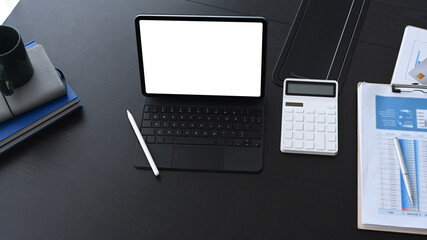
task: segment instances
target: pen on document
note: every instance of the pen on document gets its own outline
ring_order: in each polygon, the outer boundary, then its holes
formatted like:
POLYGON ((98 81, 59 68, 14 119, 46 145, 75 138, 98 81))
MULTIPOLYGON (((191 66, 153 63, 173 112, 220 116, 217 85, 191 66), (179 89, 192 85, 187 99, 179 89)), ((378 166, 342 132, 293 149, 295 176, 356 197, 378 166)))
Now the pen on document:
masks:
POLYGON ((127 110, 127 112, 128 118, 137 137, 143 150, 144 154, 145 154, 152 169, 155 176, 159 176, 159 172, 157 168, 145 142, 142 136, 134 119, 131 113, 127 110))
POLYGON ((407 192, 408 195, 411 202, 412 206, 414 205, 411 188, 410 184, 409 177, 406 167, 403 155, 401 148, 401 146, 397 137, 395 137, 394 140, 394 142, 397 154, 400 167, 404 182, 407 192))

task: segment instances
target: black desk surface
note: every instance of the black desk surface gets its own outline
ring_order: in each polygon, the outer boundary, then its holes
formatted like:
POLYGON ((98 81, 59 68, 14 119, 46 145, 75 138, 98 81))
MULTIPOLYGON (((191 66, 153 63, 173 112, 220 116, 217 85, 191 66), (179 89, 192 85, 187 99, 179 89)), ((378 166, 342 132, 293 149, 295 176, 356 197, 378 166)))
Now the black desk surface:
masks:
POLYGON ((15 26, 21 31, 24 41, 35 40, 43 45, 56 66, 66 74, 69 83, 78 94, 84 106, 83 110, 71 115, 0 157, 0 239, 248 239, 421 239, 421 236, 357 230, 356 84, 360 81, 390 83, 405 25, 412 25, 427 28, 427 0, 372 0, 349 70, 344 88, 339 100, 339 155, 334 157, 283 154, 279 151, 282 90, 271 81, 271 74, 298 7, 299 0, 252 1, 238 0, 128 0, 124 1, 106 0, 76 1, 54 0, 35 1, 22 0, 4 24, 15 26), (258 174, 246 174, 163 171, 160 178, 155 178, 151 171, 134 169, 133 162, 136 138, 126 117, 126 108, 140 121, 144 99, 140 92, 136 45, 133 20, 138 13, 237 15, 261 15, 269 20, 267 63, 264 170, 258 174))

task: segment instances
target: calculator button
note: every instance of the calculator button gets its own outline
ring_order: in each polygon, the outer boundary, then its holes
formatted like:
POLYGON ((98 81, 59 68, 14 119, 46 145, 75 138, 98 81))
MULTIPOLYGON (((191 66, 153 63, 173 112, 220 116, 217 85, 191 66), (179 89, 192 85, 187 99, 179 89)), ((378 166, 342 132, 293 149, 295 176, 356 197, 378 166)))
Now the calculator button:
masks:
POLYGON ((292 139, 293 137, 293 132, 289 131, 285 131, 284 136, 286 139, 292 139))
POLYGON ((304 113, 304 109, 302 108, 296 108, 295 111, 297 113, 304 113))
POLYGON ((304 148, 307 149, 314 149, 314 142, 312 141, 305 141, 304 144, 304 148))
POLYGON ((300 122, 304 121, 304 115, 300 114, 296 114, 298 115, 295 115, 295 121, 300 122))
POLYGON ((310 132, 306 132, 304 135, 306 140, 314 140, 314 133, 310 132))
POLYGON ((302 149, 303 147, 303 141, 295 141, 294 144, 295 142, 295 146, 293 146, 297 149, 302 149))
POLYGON ((295 132, 295 137, 294 135, 295 139, 300 140, 302 140, 304 136, 303 132, 295 132))
POLYGON ((328 109, 327 112, 328 115, 336 115, 336 110, 332 110, 328 109))
POLYGON ((294 127, 296 128, 294 129, 300 131, 303 130, 303 123, 295 123, 294 127))
POLYGON ((325 130, 325 125, 321 124, 316 124, 316 128, 315 126, 317 132, 324 132, 325 130))
POLYGON ((317 109, 316 112, 317 114, 324 115, 325 114, 325 110, 323 109, 317 109))
POLYGON ((325 116, 318 115, 317 117, 316 115, 316 122, 319 123, 324 123, 325 121, 325 116))
POLYGON ((293 116, 295 115, 291 114, 286 114, 285 116, 285 120, 288 121, 293 121, 293 116))
POLYGON ((325 145, 324 134, 322 133, 316 133, 315 140, 315 146, 317 150, 323 150, 325 149, 325 145))
POLYGON ((328 108, 331 109, 336 109, 336 105, 328 105, 328 108))
POLYGON ((336 123, 336 117, 334 116, 326 116, 326 119, 327 123, 331 123, 332 124, 336 123))
POLYGON ((307 122, 304 126, 306 131, 314 131, 314 124, 308 123, 307 122))
POLYGON ((285 140, 284 143, 284 147, 287 148, 292 148, 293 142, 292 140, 285 140))
POLYGON ((305 116, 306 122, 314 122, 314 115, 307 115, 305 116))
POLYGON ((326 134, 326 140, 329 142, 335 142, 336 140, 336 135, 331 133, 327 133, 329 134, 326 134))
POLYGON ((286 130, 292 130, 293 128, 293 124, 291 123, 285 123, 284 125, 286 126, 284 126, 286 130))
POLYGON ((326 131, 331 133, 335 133, 336 131, 336 126, 334 125, 327 125, 327 127, 326 131))
POLYGON ((310 114, 314 114, 315 112, 315 110, 311 108, 307 109, 306 108, 306 113, 310 114))
POLYGON ((331 151, 335 151, 336 149, 336 143, 329 142, 326 144, 327 150, 331 151))
POLYGON ((293 113, 294 112, 293 108, 285 108, 285 112, 289 113, 293 113))

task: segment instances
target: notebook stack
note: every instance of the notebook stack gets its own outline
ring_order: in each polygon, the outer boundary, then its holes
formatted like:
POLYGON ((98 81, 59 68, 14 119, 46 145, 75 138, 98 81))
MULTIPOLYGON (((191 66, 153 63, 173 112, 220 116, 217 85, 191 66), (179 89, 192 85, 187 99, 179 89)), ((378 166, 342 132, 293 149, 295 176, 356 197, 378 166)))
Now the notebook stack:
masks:
POLYGON ((32 63, 34 70, 34 74, 31 80, 25 85, 15 90, 14 94, 10 96, 0 97, 0 155, 48 126, 81 107, 80 101, 76 94, 68 84, 61 78, 61 74, 57 72, 48 57, 42 46, 33 41, 26 45, 28 55, 32 63))

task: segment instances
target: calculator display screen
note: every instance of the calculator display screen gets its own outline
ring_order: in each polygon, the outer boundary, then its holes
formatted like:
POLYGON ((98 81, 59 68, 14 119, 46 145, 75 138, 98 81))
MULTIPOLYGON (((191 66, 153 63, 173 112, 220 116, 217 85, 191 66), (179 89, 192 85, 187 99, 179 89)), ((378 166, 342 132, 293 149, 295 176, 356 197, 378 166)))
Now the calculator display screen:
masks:
POLYGON ((335 97, 336 89, 336 84, 332 83, 328 83, 320 82, 319 83, 313 82, 288 81, 287 81, 286 84, 286 95, 293 95, 312 96, 331 97, 335 97))

